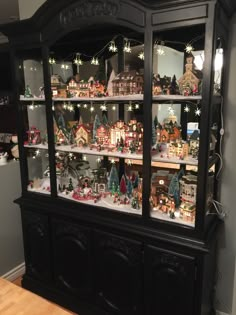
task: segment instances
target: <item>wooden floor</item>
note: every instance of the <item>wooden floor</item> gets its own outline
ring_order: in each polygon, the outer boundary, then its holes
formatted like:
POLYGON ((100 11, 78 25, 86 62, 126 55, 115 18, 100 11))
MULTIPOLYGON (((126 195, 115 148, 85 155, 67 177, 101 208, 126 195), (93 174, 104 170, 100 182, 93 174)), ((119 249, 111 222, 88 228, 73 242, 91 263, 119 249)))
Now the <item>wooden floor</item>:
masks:
MULTIPOLYGON (((47 313, 41 313, 41 315, 45 315, 49 314, 51 315, 55 314, 56 315, 69 315, 73 314, 74 315, 78 315, 75 313, 71 313, 73 312, 63 309, 60 305, 60 309, 55 312, 52 311, 53 307, 53 306, 57 305, 51 302, 47 301, 48 307, 48 309, 47 313)), ((21 287, 21 276, 14 281, 13 282, 16 286, 21 287)), ((0 304, 0 313, 1 315, 4 314, 1 310, 1 302, 0 304)), ((14 314, 9 313, 5 313, 8 315, 17 315, 18 313, 14 314)), ((27 313, 22 312, 21 313, 19 309, 19 313, 20 314, 25 314, 27 313)), ((1 295, 0 297, 0 303, 1 301, 1 295)), ((42 299, 41 296, 40 299, 42 299)), ((24 307, 23 304, 22 307, 24 307)), ((33 315, 33 313, 31 314, 33 315)), ((9 293, 10 295, 10 292, 9 293)), ((29 302, 30 304, 30 301, 29 302)), ((28 315, 28 312, 27 314, 28 315)))

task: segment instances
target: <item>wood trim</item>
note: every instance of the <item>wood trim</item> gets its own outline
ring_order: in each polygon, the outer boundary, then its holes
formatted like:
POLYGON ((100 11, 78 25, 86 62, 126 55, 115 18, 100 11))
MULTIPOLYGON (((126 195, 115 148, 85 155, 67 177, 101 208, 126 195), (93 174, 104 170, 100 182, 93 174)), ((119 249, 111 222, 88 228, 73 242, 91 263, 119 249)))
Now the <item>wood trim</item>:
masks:
POLYGON ((17 266, 9 271, 5 274, 1 276, 2 278, 12 282, 13 281, 22 276, 25 272, 25 264, 23 261, 23 263, 17 266))

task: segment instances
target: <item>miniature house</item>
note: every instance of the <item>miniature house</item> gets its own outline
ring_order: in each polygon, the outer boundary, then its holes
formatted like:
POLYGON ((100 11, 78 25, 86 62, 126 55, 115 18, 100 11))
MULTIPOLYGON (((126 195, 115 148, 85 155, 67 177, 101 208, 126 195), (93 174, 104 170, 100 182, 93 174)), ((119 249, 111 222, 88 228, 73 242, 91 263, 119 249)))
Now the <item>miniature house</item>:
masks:
POLYGON ((187 222, 192 223, 194 223, 196 214, 196 208, 195 204, 193 204, 186 202, 182 202, 180 206, 180 218, 187 222))
POLYGON ((108 144, 109 144, 109 128, 106 126, 102 124, 97 128, 96 133, 96 137, 97 143, 101 145, 108 144))
POLYGON ((55 74, 51 76, 51 88, 53 96, 54 97, 59 97, 66 98, 67 96, 67 88, 66 84, 64 84, 60 76, 55 74))
POLYGON ((143 75, 135 70, 129 70, 129 69, 128 65, 125 70, 116 76, 114 80, 112 80, 112 86, 113 96, 119 96, 126 95, 139 94, 143 93, 144 80, 143 75))
POLYGON ((153 174, 152 178, 151 189, 151 195, 153 202, 153 206, 156 207, 160 202, 161 195, 165 193, 166 195, 168 192, 169 187, 173 174, 169 173, 169 171, 160 170, 153 174))
POLYGON ((201 82, 203 75, 201 71, 195 69, 194 61, 194 57, 191 53, 186 59, 185 72, 183 75, 178 81, 180 93, 181 94, 186 96, 199 94, 199 86, 201 82))
POLYGON ((119 121, 114 124, 113 125, 110 130, 110 144, 115 146, 120 142, 121 138, 124 140, 125 140, 125 134, 127 129, 127 125, 122 121, 119 121))
POLYGON ((185 175, 180 179, 179 184, 180 182, 180 197, 183 202, 188 202, 192 204, 195 204, 196 202, 197 188, 197 176, 195 175, 187 174, 189 175, 185 175))
POLYGON ((165 119, 162 126, 159 124, 156 130, 157 138, 157 142, 167 143, 171 141, 177 141, 181 139, 181 125, 180 127, 177 123, 177 117, 173 115, 170 115, 169 117, 165 119))
POLYGON ((137 120, 135 119, 133 119, 129 121, 127 129, 125 133, 125 144, 128 148, 133 143, 137 144, 138 146, 142 146, 143 140, 143 127, 142 123, 137 122, 137 120))
POLYGON ((168 152, 169 157, 177 157, 182 159, 183 158, 188 156, 189 147, 188 143, 181 140, 182 141, 172 142, 169 143, 168 152))
POLYGON ((79 125, 78 125, 75 131, 75 140, 76 144, 78 147, 82 147, 89 144, 91 140, 91 131, 85 124, 81 124, 79 125))
POLYGON ((32 126, 27 132, 28 136, 28 144, 31 145, 35 145, 41 143, 40 129, 39 131, 36 127, 32 126))
POLYGON ((199 148, 199 144, 200 134, 198 130, 194 130, 194 131, 191 135, 189 139, 189 153, 195 158, 199 157, 198 156, 199 148))
POLYGON ((93 97, 104 96, 105 94, 105 86, 101 83, 97 81, 94 82, 92 78, 87 81, 83 80, 78 81, 78 83, 73 77, 68 83, 67 89, 71 97, 93 97))

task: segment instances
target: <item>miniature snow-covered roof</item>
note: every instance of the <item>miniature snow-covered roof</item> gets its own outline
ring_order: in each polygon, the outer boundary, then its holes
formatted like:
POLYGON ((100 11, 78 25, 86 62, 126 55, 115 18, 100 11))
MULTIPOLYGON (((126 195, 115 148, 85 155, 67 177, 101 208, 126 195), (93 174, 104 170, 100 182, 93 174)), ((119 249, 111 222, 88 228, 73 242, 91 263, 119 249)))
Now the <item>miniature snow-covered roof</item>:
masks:
POLYGON ((82 125, 78 125, 75 131, 76 133, 82 128, 83 129, 88 133, 92 132, 91 131, 85 124, 80 124, 82 125))
POLYGON ((193 130, 195 131, 191 134, 190 139, 191 140, 199 140, 200 134, 198 130, 193 130))

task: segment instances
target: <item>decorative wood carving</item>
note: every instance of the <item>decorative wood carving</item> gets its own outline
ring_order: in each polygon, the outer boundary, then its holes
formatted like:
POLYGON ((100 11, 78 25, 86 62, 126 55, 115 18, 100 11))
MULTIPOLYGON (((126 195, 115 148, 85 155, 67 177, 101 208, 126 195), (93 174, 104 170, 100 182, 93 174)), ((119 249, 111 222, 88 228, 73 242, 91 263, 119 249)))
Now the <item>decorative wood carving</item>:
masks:
POLYGON ((118 1, 108 0, 100 1, 102 0, 91 1, 93 0, 81 0, 83 1, 78 1, 75 6, 71 8, 63 10, 60 15, 60 19, 61 25, 65 26, 71 24, 73 24, 77 19, 93 17, 97 16, 117 16, 119 12, 120 6, 118 1))
POLYGON ((100 237, 99 247, 107 248, 117 250, 121 252, 122 252, 122 254, 126 256, 132 264, 135 264, 140 262, 141 251, 140 250, 140 246, 137 244, 132 243, 115 237, 102 237, 101 239, 100 237))
POLYGON ((67 235, 71 235, 75 236, 76 239, 79 239, 86 247, 88 244, 88 231, 84 229, 71 224, 65 224, 57 222, 56 223, 55 234, 58 238, 59 237, 67 235))

